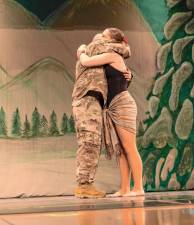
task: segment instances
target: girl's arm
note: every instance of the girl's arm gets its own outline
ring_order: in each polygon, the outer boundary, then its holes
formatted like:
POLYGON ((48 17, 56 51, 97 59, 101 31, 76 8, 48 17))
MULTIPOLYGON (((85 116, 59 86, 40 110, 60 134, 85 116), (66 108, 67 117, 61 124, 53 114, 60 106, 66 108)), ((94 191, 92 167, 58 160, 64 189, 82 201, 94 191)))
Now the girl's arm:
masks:
POLYGON ((88 56, 84 53, 83 52, 80 56, 80 61, 83 66, 88 67, 103 66, 101 65, 109 64, 113 63, 115 60, 115 54, 117 53, 104 53, 94 56, 90 57, 88 56))

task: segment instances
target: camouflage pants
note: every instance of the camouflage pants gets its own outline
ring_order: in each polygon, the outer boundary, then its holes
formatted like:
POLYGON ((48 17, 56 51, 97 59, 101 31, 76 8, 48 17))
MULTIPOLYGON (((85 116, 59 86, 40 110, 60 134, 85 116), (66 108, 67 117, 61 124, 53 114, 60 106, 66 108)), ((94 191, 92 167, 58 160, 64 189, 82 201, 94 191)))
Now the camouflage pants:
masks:
POLYGON ((91 183, 94 181, 95 175, 98 165, 101 148, 102 136, 102 110, 100 105, 96 98, 91 96, 84 96, 76 106, 73 106, 73 114, 75 122, 75 126, 77 137, 78 144, 78 148, 76 162, 77 169, 76 170, 76 179, 78 184, 82 184, 91 183))

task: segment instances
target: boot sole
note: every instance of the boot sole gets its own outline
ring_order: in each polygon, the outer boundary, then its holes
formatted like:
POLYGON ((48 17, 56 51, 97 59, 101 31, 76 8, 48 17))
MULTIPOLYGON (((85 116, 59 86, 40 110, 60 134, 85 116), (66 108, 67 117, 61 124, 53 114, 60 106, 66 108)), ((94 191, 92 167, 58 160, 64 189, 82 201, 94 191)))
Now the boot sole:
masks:
POLYGON ((105 198, 106 196, 107 195, 102 196, 98 196, 83 194, 75 194, 75 197, 83 199, 86 198, 91 198, 95 199, 100 198, 105 198))

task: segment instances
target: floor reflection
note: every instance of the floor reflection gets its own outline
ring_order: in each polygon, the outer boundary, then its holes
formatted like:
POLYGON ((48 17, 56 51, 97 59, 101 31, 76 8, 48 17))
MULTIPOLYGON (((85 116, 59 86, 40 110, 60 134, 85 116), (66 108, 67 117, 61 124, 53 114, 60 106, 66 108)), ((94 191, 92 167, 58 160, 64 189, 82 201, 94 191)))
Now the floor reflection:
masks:
MULTIPOLYGON (((194 205, 186 205, 163 207, 153 207, 147 208, 143 207, 143 199, 142 202, 142 207, 134 208, 117 209, 107 210, 92 211, 78 212, 77 215, 77 219, 75 225, 104 225, 102 224, 111 225, 194 225, 194 205)), ((138 204, 139 205, 140 201, 138 204)))
POLYGON ((136 209, 137 199, 133 208, 115 209, 100 210, 80 211, 70 212, 40 213, 28 214, 6 215, 0 215, 0 225, 10 224, 15 225, 73 225, 194 225, 194 205, 192 204, 172 206, 152 207, 144 207, 144 198, 138 200, 138 206, 136 209), (141 202, 141 207, 139 206, 141 202))
POLYGON ((135 208, 135 205, 134 206, 133 210, 128 209, 128 208, 121 210, 121 214, 123 218, 122 221, 123 221, 123 225, 134 225, 132 224, 139 225, 145 225, 145 213, 144 202, 145 198, 144 196, 140 196, 137 198, 139 199, 134 202, 135 203, 133 204, 138 204, 138 208, 135 208))

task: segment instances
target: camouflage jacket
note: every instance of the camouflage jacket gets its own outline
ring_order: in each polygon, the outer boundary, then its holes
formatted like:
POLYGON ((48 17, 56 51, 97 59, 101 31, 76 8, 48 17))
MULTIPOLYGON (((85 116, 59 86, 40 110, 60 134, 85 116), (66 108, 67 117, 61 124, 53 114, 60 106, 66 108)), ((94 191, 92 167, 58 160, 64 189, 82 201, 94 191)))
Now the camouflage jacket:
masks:
MULTIPOLYGON (((102 93, 104 99, 104 103, 106 102, 107 96, 107 82, 103 67, 104 66, 92 67, 83 67, 79 60, 76 65, 76 70, 75 83, 72 96, 72 106, 76 106, 79 102, 81 98, 85 96, 89 90, 91 90, 98 91, 102 93)), ((124 44, 113 43, 97 40, 99 41, 92 42, 87 46, 86 53, 88 56, 92 56, 108 52, 116 52, 121 55, 125 58, 128 58, 130 54, 130 50, 128 45, 124 44)))

